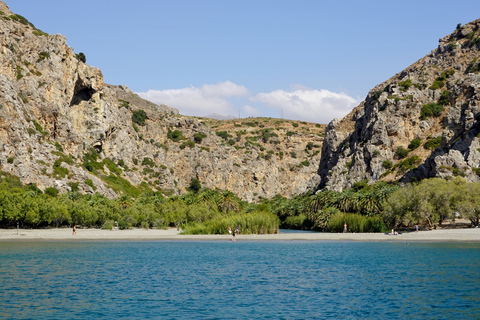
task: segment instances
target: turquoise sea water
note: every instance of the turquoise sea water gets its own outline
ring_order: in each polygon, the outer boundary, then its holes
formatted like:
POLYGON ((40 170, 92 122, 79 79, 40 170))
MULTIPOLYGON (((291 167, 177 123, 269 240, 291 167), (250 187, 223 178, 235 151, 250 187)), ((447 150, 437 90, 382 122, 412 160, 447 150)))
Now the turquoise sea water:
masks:
POLYGON ((413 319, 480 319, 480 243, 421 243, 315 242, 292 241, 288 242, 212 242, 142 241, 84 242, 0 242, 0 319, 413 319))

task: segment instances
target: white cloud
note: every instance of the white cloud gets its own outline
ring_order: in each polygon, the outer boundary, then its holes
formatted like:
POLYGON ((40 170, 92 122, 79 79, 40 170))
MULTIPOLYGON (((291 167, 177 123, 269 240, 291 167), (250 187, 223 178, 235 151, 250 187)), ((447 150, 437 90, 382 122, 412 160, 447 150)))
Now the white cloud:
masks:
POLYGON ((283 115, 284 119, 301 120, 326 124, 334 118, 342 118, 360 102, 344 93, 337 93, 326 90, 316 90, 297 84, 291 86, 291 91, 279 90, 263 93, 259 93, 251 97, 247 88, 229 81, 214 84, 206 84, 199 87, 190 87, 178 89, 158 90, 151 90, 136 93, 141 97, 157 104, 165 104, 178 109, 182 115, 205 116, 216 113, 225 116, 236 116, 240 113, 242 117, 258 117, 262 116, 279 118, 283 115), (251 104, 246 104, 250 100, 251 104))
POLYGON ((243 113, 245 114, 241 117, 259 117, 262 115, 260 111, 257 109, 251 106, 247 105, 246 104, 243 108, 243 113))
POLYGON ((201 87, 191 87, 178 89, 156 90, 149 90, 146 92, 136 92, 140 97, 158 104, 165 104, 178 109, 181 114, 189 115, 202 116, 215 113, 225 115, 233 115, 237 113, 235 106, 228 100, 228 98, 248 95, 248 91, 244 86, 238 85, 230 81, 227 81, 215 84, 206 84, 201 87))
POLYGON ((267 93, 259 93, 251 100, 263 103, 272 108, 282 110, 283 117, 287 119, 294 119, 327 124, 334 118, 342 118, 358 104, 358 101, 344 93, 336 93, 326 90, 299 89, 294 91, 290 91, 278 90, 267 93))

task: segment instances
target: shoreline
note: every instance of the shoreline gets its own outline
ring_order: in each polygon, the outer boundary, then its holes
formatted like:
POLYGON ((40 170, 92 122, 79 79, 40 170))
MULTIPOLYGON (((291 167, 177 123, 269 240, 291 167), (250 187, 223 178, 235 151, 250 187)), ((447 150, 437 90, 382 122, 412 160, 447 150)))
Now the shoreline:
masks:
MULTIPOLYGON (((230 241, 233 237, 227 234, 217 235, 180 235, 176 228, 170 228, 165 230, 149 229, 111 230, 106 230, 89 228, 85 229, 77 229, 77 235, 72 235, 72 228, 55 228, 51 229, 8 229, 0 229, 0 242, 33 241, 81 241, 85 240, 92 241, 162 241, 230 241)), ((480 242, 480 228, 469 228, 467 229, 443 229, 428 231, 411 232, 395 235, 380 233, 347 233, 299 232, 258 235, 248 234, 240 234, 236 236, 236 241, 351 241, 398 242, 480 242)))

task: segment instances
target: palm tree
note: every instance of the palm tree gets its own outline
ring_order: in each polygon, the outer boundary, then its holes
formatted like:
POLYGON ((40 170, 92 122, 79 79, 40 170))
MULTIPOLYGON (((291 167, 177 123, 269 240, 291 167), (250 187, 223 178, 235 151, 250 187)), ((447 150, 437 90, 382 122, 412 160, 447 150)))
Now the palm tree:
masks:
POLYGON ((229 190, 225 190, 218 194, 217 199, 217 205, 220 210, 221 211, 226 213, 227 215, 229 211, 231 211, 238 212, 240 207, 239 200, 235 195, 235 194, 229 191, 229 190))
POLYGON ((354 199, 357 195, 351 190, 353 189, 349 189, 339 194, 336 200, 336 207, 340 210, 344 212, 351 212, 353 211, 353 207, 354 199))
POLYGON ((202 189, 198 195, 197 198, 197 202, 200 203, 207 204, 209 207, 209 209, 213 209, 214 206, 216 206, 216 199, 218 195, 218 192, 210 189, 202 189))
POLYGON ((124 209, 128 208, 131 204, 130 201, 130 197, 129 199, 128 195, 123 194, 117 198, 118 203, 122 206, 123 210, 124 209))
POLYGON ((318 193, 311 197, 310 197, 308 206, 310 210, 316 212, 320 210, 324 207, 326 206, 327 207, 331 206, 336 203, 336 198, 338 194, 338 192, 327 190, 319 192, 318 193))

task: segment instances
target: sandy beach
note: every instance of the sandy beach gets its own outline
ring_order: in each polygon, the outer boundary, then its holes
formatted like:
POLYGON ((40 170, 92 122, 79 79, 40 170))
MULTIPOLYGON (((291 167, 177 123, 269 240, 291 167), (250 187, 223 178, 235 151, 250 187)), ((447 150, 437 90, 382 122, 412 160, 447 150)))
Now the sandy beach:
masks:
MULTIPOLYGON (((68 228, 56 228, 54 229, 0 229, 0 241, 50 241, 115 240, 113 241, 124 240, 149 241, 149 240, 192 241, 213 241, 217 240, 228 241, 233 237, 226 234, 222 235, 181 235, 174 227, 166 230, 141 229, 121 230, 78 229, 76 235, 72 235, 72 229, 68 228)), ((388 235, 381 233, 312 233, 284 233, 264 235, 251 235, 241 234, 236 236, 236 241, 291 241, 295 240, 314 241, 379 241, 414 242, 418 241, 441 242, 475 242, 480 241, 480 228, 469 228, 467 229, 445 229, 404 233, 399 235, 388 235)))

